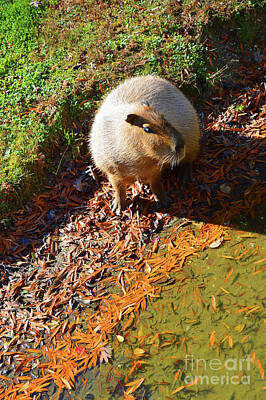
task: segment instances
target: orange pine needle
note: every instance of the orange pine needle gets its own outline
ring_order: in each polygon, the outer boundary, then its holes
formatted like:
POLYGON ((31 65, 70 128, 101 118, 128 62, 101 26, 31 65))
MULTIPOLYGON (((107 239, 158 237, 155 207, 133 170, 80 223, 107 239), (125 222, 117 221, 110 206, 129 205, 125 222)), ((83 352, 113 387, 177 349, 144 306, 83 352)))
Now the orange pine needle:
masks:
POLYGON ((225 282, 229 279, 233 272, 233 267, 228 273, 225 279, 224 278, 224 282, 225 282))
POLYGON ((256 358, 256 361, 260 372, 261 378, 262 379, 264 379, 264 369, 263 369, 261 364, 258 358, 256 358))
POLYGON ((211 301, 212 305, 214 311, 217 311, 216 302, 215 296, 212 295, 211 297, 211 301))
POLYGON ((230 292, 222 287, 220 287, 221 290, 228 294, 230 294, 230 292))
POLYGON ((104 92, 101 84, 99 81, 99 88, 102 94, 104 94, 104 92))
POLYGON ((181 371, 179 368, 175 374, 174 378, 174 382, 177 380, 179 375, 181 371))
POLYGON ((258 270, 253 272, 253 275, 255 275, 265 270, 266 268, 266 267, 264 267, 258 270))
POLYGON ((257 261, 253 263, 255 265, 266 261, 266 258, 264 258, 262 259, 257 261))
POLYGON ((121 378, 123 378, 123 376, 119 371, 115 370, 113 370, 113 373, 120 377, 121 378))
POLYGON ((194 385, 199 381, 200 377, 195 378, 191 383, 185 385, 185 387, 190 387, 194 385))
POLYGON ((215 340, 215 331, 212 331, 210 335, 209 341, 209 345, 211 348, 214 344, 215 340))
POLYGON ((231 337, 231 336, 228 335, 228 337, 229 347, 232 348, 233 346, 233 341, 231 337))
POLYGON ((0 379, 6 380, 8 381, 12 378, 9 378, 3 375, 0 375, 0 379))
POLYGON ((255 361, 255 351, 254 351, 251 356, 251 361, 253 365, 255 361))
POLYGON ((172 395, 184 389, 185 387, 185 385, 182 385, 176 389, 171 393, 172 395))
POLYGON ((137 380, 126 384, 125 386, 130 386, 130 390, 129 388, 126 392, 127 396, 128 395, 132 393, 136 390, 138 389, 145 379, 146 378, 141 378, 137 380))
POLYGON ((246 307, 245 307, 241 309, 235 311, 235 313, 240 313, 248 310, 251 308, 248 306, 246 307))
POLYGON ((246 311, 246 315, 247 315, 252 312, 257 311, 260 309, 260 306, 256 306, 252 308, 247 312, 246 311))
POLYGON ((136 368, 137 366, 137 362, 134 361, 133 364, 128 373, 129 376, 132 375, 132 374, 136 368))
POLYGON ((123 326, 122 329, 123 331, 130 327, 133 322, 135 317, 133 316, 130 318, 129 318, 123 326))
POLYGON ((249 335, 245 335, 241 340, 241 344, 242 343, 247 339, 249 335))
POLYGON ((182 385, 176 389, 171 393, 172 395, 184 389, 185 388, 190 387, 194 385, 198 382, 200 378, 198 377, 196 378, 192 381, 192 382, 188 384, 182 385))
POLYGON ((240 259, 250 251, 252 249, 248 249, 235 258, 235 260, 239 260, 240 259))

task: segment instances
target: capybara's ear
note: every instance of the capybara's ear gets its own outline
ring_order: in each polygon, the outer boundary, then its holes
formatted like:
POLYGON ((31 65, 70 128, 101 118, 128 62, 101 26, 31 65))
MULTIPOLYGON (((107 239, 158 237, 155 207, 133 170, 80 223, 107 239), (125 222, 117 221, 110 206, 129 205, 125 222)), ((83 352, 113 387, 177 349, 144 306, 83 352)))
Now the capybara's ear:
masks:
POLYGON ((134 114, 128 114, 126 120, 124 120, 132 125, 138 126, 142 126, 140 119, 140 117, 138 115, 134 114))

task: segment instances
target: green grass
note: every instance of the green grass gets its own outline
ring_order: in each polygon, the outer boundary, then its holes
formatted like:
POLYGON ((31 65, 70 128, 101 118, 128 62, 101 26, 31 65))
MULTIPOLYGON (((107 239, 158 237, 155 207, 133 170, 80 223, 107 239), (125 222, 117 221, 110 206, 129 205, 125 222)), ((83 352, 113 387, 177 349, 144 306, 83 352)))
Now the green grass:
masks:
POLYGON ((2 77, 9 73, 12 68, 16 68, 24 64, 28 53, 34 49, 36 45, 36 38, 38 35, 38 23, 44 11, 44 7, 32 7, 27 0, 14 1, 8 0, 0 4, 0 29, 1 49, 0 72, 0 76, 2 77))
MULTIPOLYGON (((0 173, 1 199, 0 213, 8 210, 10 205, 23 202, 32 192, 37 190, 41 182, 47 174, 47 167, 51 166, 54 159, 60 148, 70 143, 71 132, 67 132, 68 127, 65 115, 69 108, 67 99, 71 94, 70 86, 62 87, 62 83, 67 77, 71 86, 75 80, 75 72, 69 77, 68 71, 60 68, 55 64, 64 59, 64 53, 58 49, 55 53, 51 47, 47 52, 42 38, 43 20, 55 1, 44 1, 41 6, 35 7, 27 0, 16 0, 13 2, 9 1, 0 5, 0 27, 1 49, 0 79, 1 83, 0 104, 0 118, 2 123, 0 130, 0 173)), ((72 105, 79 102, 72 96, 72 105)))
POLYGON ((209 64, 206 40, 209 28, 218 21, 223 26, 227 20, 237 27, 238 40, 250 42, 256 38, 258 32, 251 18, 247 19, 248 11, 265 3, 258 0, 227 1, 209 0, 185 0, 177 2, 150 0, 135 1, 131 0, 102 2, 91 0, 76 1, 72 0, 44 0, 38 3, 27 0, 7 0, 0 4, 0 156, 0 214, 4 215, 12 207, 20 205, 39 189, 48 176, 53 177, 58 168, 63 153, 68 157, 77 156, 82 149, 82 143, 87 133, 93 113, 103 95, 122 79, 132 75, 159 74, 169 79, 189 93, 201 94, 213 83, 216 69, 209 64), (71 150, 65 154, 66 148, 71 150))

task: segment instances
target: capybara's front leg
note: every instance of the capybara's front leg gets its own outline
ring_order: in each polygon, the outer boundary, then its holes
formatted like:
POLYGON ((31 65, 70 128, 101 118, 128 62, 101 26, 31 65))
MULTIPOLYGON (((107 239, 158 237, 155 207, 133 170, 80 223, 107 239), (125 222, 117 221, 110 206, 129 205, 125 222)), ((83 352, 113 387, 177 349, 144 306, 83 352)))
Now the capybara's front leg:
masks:
POLYGON ((167 208, 169 206, 170 200, 168 196, 166 194, 163 186, 162 179, 161 175, 155 175, 157 176, 153 176, 151 180, 149 182, 155 201, 157 202, 159 206, 167 208))
POLYGON ((115 191, 115 194, 114 199, 112 203, 112 211, 119 215, 124 208, 125 208, 126 200, 126 186, 123 180, 119 177, 115 175, 109 174, 108 173, 108 178, 113 187, 115 191))

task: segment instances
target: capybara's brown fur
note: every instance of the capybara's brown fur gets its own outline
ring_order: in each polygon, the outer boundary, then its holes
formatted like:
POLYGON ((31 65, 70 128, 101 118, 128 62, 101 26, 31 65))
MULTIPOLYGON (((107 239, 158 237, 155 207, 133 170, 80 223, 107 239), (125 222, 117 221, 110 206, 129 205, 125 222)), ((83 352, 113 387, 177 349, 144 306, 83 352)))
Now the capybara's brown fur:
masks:
POLYGON ((127 80, 111 91, 102 104, 95 118, 90 134, 90 148, 92 157, 96 166, 107 175, 115 191, 115 197, 112 209, 118 213, 125 207, 126 191, 127 186, 139 180, 149 184, 156 200, 166 206, 167 198, 162 183, 161 175, 164 168, 168 166, 172 167, 181 163, 192 163, 199 153, 199 137, 200 133, 197 115, 194 108, 182 92, 169 82, 156 76, 149 75, 136 77, 127 80))

